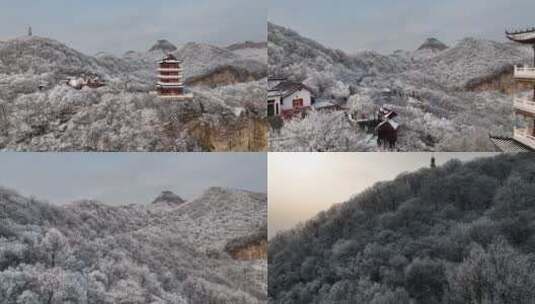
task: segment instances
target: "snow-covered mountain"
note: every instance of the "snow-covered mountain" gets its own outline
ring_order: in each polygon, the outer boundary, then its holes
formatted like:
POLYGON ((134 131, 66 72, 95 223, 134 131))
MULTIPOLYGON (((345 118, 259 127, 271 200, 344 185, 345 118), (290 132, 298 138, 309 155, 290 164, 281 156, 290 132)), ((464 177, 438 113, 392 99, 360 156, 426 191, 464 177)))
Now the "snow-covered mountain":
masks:
MULTIPOLYGON (((353 55, 347 54, 342 51, 328 48, 310 39, 301 36, 292 30, 270 23, 268 27, 269 32, 270 74, 275 75, 286 75, 303 78, 303 70, 295 69, 297 65, 305 69, 334 73, 340 79, 344 80, 344 74, 369 75, 381 76, 403 72, 418 72, 428 74, 421 77, 427 77, 438 83, 444 83, 452 87, 462 87, 471 80, 490 75, 518 63, 526 62, 532 56, 529 49, 518 45, 471 38, 464 39, 454 46, 450 48, 435 38, 427 39, 416 51, 399 51, 389 55, 382 55, 372 51, 366 51, 353 55), (421 56, 422 53, 431 51, 435 56, 421 56)), ((360 81, 360 76, 350 80, 354 83, 360 81)))
POLYGON ((0 44, 0 150, 48 151, 53 150, 72 151, 87 150, 122 151, 229 150, 264 150, 266 146, 266 136, 258 136, 254 133, 265 128, 265 110, 263 89, 268 69, 262 57, 254 59, 242 56, 224 48, 200 43, 188 43, 174 50, 173 54, 182 59, 187 89, 194 93, 194 100, 188 103, 163 101, 153 94, 157 77, 157 62, 174 47, 168 41, 159 41, 147 51, 130 51, 119 57, 101 52, 94 56, 85 55, 55 40, 33 36, 12 39, 0 44), (81 90, 70 89, 65 83, 65 78, 95 75, 106 81, 106 86, 96 89, 85 88, 81 90))
POLYGON ((267 63, 268 58, 267 53, 267 42, 255 42, 245 41, 247 42, 234 44, 227 47, 227 49, 240 56, 246 59, 259 60, 264 63, 267 63))
MULTIPOLYGON (((511 90, 493 84, 496 78, 511 78, 513 64, 528 63, 532 55, 530 49, 510 43, 503 43, 472 38, 463 39, 452 47, 448 47, 436 39, 428 39, 416 50, 400 50, 386 56, 373 51, 350 54, 324 46, 290 29, 268 23, 269 75, 286 76, 293 80, 302 82, 313 90, 317 98, 326 99, 347 100, 348 112, 371 111, 387 103, 399 114, 398 118, 402 124, 398 146, 403 151, 433 150, 464 151, 494 151, 494 147, 488 138, 489 134, 508 136, 512 131, 512 100, 505 93, 511 90)), ((283 128, 282 132, 272 132, 272 149, 285 150, 295 144, 302 147, 303 138, 277 137, 277 134, 288 134, 283 128)), ((368 149, 375 149, 375 140, 368 140, 368 149)), ((350 147, 342 141, 332 147, 350 147)), ((301 133, 309 135, 314 132, 310 130, 301 133)), ((303 123, 312 126, 313 122, 303 123)))
MULTIPOLYGON (((265 247, 258 256, 251 256, 247 259, 237 259, 227 251, 227 244, 235 244, 237 240, 251 240, 251 246, 256 246, 258 231, 265 230, 267 218, 267 200, 265 194, 221 188, 211 188, 195 200, 167 206, 164 210, 159 205, 111 207, 95 201, 83 201, 64 206, 57 206, 24 197, 11 190, 0 189, 0 290, 4 303, 18 303, 21 298, 31 295, 37 302, 50 296, 54 300, 48 303, 61 303, 68 297, 91 303, 265 303, 267 272, 265 247), (60 274, 55 285, 47 285, 36 271, 44 275, 60 274)), ((176 196, 165 193, 165 197, 176 196)))
POLYGON ((509 69, 515 64, 525 63, 532 56, 527 48, 520 48, 513 44, 471 38, 467 38, 462 40, 453 47, 441 52, 433 57, 423 61, 420 65, 420 71, 438 82, 442 82, 450 86, 462 88, 472 81, 498 73, 505 69, 509 69))
POLYGON ((253 76, 254 80, 258 80, 267 76, 267 69, 265 63, 261 63, 262 57, 257 58, 253 60, 235 53, 227 49, 201 43, 187 43, 174 53, 180 59, 184 62, 184 73, 186 80, 193 77, 201 77, 209 75, 224 66, 228 66, 241 68, 244 72, 253 76))
POLYGON ((186 202, 182 199, 182 198, 171 191, 163 191, 151 204, 153 205, 171 207, 176 207, 186 202))
POLYGON ((158 40, 149 50, 149 52, 156 51, 168 52, 172 52, 177 50, 177 47, 173 44, 167 40, 163 39, 162 40, 158 40))
POLYGON ((90 72, 108 75, 117 72, 112 69, 102 66, 97 59, 83 54, 55 40, 35 36, 12 39, 0 44, 0 73, 5 74, 20 74, 29 73, 33 74, 56 73, 61 75, 70 74, 76 74, 86 72, 90 72))
MULTIPOLYGON (((255 75, 255 81, 266 76, 266 67, 258 64, 266 58, 261 53, 257 53, 258 57, 254 58, 249 55, 242 56, 230 50, 207 44, 191 42, 178 48, 166 40, 159 40, 146 52, 129 51, 120 58, 110 54, 100 53, 93 57, 81 53, 55 40, 34 36, 11 39, 0 45, 0 74, 23 74, 27 73, 32 75, 53 74, 57 80, 70 76, 76 76, 86 73, 96 74, 107 79, 123 77, 127 74, 139 81, 151 82, 155 80, 157 61, 168 53, 172 53, 185 62, 183 66, 186 80, 191 77, 204 75, 211 72, 220 66, 236 65, 255 75)), ((244 47, 239 50, 248 49, 244 47)))
POLYGON ((409 51, 407 52, 401 51, 401 53, 408 57, 413 61, 418 61, 426 59, 431 58, 444 51, 448 49, 449 47, 441 41, 435 38, 429 38, 415 51, 409 51))
POLYGON ((157 62, 166 54, 170 53, 183 61, 184 76, 186 83, 191 82, 192 78, 196 79, 209 76, 216 70, 229 66, 243 69, 244 72, 253 76, 254 80, 257 80, 266 77, 267 71, 266 65, 264 59, 267 53, 267 49, 255 49, 258 51, 252 54, 247 53, 246 49, 240 49, 235 51, 204 43, 190 42, 178 47, 178 48, 166 40, 160 40, 146 52, 138 52, 130 51, 124 54, 122 59, 128 61, 135 61, 143 65, 144 68, 150 70, 153 74, 157 62), (240 51, 245 52, 240 55, 240 51))
POLYGON ((439 40, 435 38, 429 38, 417 49, 418 51, 429 50, 433 52, 439 52, 447 49, 449 47, 448 46, 439 40))
POLYGON ((233 51, 245 49, 266 49, 267 47, 267 43, 265 42, 261 42, 245 41, 247 42, 233 44, 226 47, 229 50, 233 51))

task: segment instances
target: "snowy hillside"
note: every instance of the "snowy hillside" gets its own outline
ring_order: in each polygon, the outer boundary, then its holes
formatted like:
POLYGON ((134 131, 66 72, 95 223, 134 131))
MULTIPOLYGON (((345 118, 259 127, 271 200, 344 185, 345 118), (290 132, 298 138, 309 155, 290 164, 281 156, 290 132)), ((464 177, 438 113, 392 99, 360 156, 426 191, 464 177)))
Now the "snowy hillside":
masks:
POLYGON ((417 50, 417 51, 421 51, 428 50, 434 52, 440 52, 444 50, 448 49, 448 46, 442 42, 435 38, 428 38, 417 50))
POLYGON ((175 45, 168 41, 164 39, 160 40, 158 40, 149 50, 149 52, 157 51, 168 52, 172 52, 177 50, 177 48, 175 45))
POLYGON ((441 167, 421 169, 415 172, 401 174, 391 181, 383 181, 320 213, 289 231, 281 233, 271 239, 269 247, 269 303, 297 303, 430 304, 507 303, 530 304, 535 302, 535 259, 533 243, 535 236, 535 206, 533 202, 535 191, 535 163, 531 153, 518 154, 505 154, 464 163, 458 160, 451 160, 441 167))
MULTIPOLYGON (((452 47, 448 47, 437 39, 428 39, 416 50, 399 50, 387 56, 371 51, 349 54, 326 47, 289 29, 270 23, 268 27, 269 53, 269 75, 288 77, 293 80, 301 81, 312 89, 317 99, 336 100, 345 100, 347 114, 372 114, 381 106, 387 104, 397 112, 401 127, 398 140, 398 150, 405 151, 494 151, 494 147, 488 138, 488 134, 510 136, 512 131, 512 97, 505 94, 510 88, 495 88, 491 85, 486 86, 484 82, 512 74, 512 65, 527 63, 532 55, 530 49, 509 43, 502 43, 471 38, 464 39, 452 47), (476 84, 486 90, 470 91, 476 84)), ((329 147, 303 146, 315 133, 314 129, 331 128, 342 124, 333 122, 330 126, 320 125, 318 121, 302 122, 301 134, 288 135, 293 124, 289 124, 271 133, 271 146, 276 150, 291 150, 293 146, 303 150, 342 151, 356 145, 361 146, 363 136, 356 135, 360 142, 355 142, 355 136, 331 142, 329 147), (348 139, 354 143, 348 144, 348 139)), ((354 126, 343 127, 345 132, 358 133, 363 131, 354 126)), ((365 150, 377 150, 375 139, 371 138, 365 150)), ((328 118, 318 120, 324 124, 328 118)))
POLYGON ((248 41, 244 43, 234 44, 226 48, 234 53, 245 59, 257 60, 266 64, 268 60, 267 51, 267 42, 259 42, 257 43, 248 41))
POLYGON ((184 64, 184 73, 186 80, 189 78, 202 75, 206 75, 219 67, 225 65, 237 66, 245 68, 245 70, 252 74, 261 74, 256 77, 257 80, 267 75, 265 64, 259 64, 258 62, 262 60, 262 58, 254 59, 243 57, 227 49, 200 43, 188 43, 174 53, 179 59, 183 60, 184 64))
POLYGON ((226 49, 199 43, 189 43, 174 50, 175 54, 184 61, 183 65, 187 89, 194 93, 194 100, 190 102, 172 102, 161 100, 151 92, 155 90, 157 63, 166 52, 176 47, 167 41, 159 41, 147 51, 136 52, 130 51, 121 57, 100 53, 93 57, 80 53, 57 41, 38 37, 22 37, 6 41, 0 47, 0 150, 51 151, 159 151, 265 150, 266 137, 254 133, 265 128, 265 109, 264 102, 265 90, 261 91, 267 74, 266 64, 261 62, 262 58, 255 60, 243 57, 226 49), (68 87, 64 82, 71 77, 83 77, 93 74, 106 81, 106 86, 96 89, 85 88, 78 90, 68 87))
POLYGON ((151 204, 155 206, 172 207, 177 207, 180 205, 184 204, 185 202, 181 197, 170 191, 163 191, 151 204))
POLYGON ((257 235, 257 231, 265 230, 267 217, 267 202, 265 194, 218 188, 211 188, 195 200, 162 209, 158 205, 111 207, 97 202, 83 201, 60 207, 24 197, 10 190, 0 189, 0 200, 2 208, 0 226, 0 294, 4 304, 21 303, 23 299, 32 298, 35 302, 60 303, 67 301, 78 303, 265 303, 267 269, 265 256, 246 260, 236 260, 224 249, 227 243, 257 235))
POLYGON ((528 49, 521 49, 512 44, 470 38, 466 38, 453 47, 440 53, 440 54, 421 63, 420 71, 438 82, 446 83, 449 86, 463 88, 469 81, 497 73, 516 64, 527 63, 531 55, 528 49))
POLYGON ((105 71, 99 65, 97 60, 71 49, 55 40, 34 36, 32 37, 22 37, 10 40, 4 43, 0 44, 0 62, 3 62, 0 66, 0 71, 5 74, 22 73, 30 72, 39 74, 53 71, 62 72, 62 68, 66 67, 72 70, 105 71))
POLYGON ((431 58, 435 56, 448 49, 449 47, 445 44, 439 40, 435 38, 429 38, 415 51, 401 51, 404 55, 409 57, 413 61, 418 61, 431 58))

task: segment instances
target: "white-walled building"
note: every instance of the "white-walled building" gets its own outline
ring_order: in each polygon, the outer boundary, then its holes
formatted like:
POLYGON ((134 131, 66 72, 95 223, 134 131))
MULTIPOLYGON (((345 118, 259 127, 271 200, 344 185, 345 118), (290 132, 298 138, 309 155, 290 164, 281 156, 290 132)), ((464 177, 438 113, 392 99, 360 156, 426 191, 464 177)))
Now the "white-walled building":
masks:
POLYGON ((532 46, 534 53, 534 65, 514 66, 513 76, 516 82, 530 85, 533 89, 533 95, 516 94, 513 101, 514 117, 513 138, 491 136, 490 138, 499 150, 506 152, 531 152, 535 151, 535 28, 526 30, 511 32, 506 31, 506 35, 509 40, 519 43, 532 46))
POLYGON ((281 116, 287 118, 291 117, 297 113, 310 108, 313 102, 313 95, 311 89, 301 83, 295 82, 282 78, 268 78, 268 97, 267 104, 268 116, 281 116))

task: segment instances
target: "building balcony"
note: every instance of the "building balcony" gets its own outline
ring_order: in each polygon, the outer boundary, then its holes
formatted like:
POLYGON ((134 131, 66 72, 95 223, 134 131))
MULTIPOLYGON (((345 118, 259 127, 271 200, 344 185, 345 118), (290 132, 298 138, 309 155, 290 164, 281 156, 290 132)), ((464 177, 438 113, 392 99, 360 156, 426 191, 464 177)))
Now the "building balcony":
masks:
POLYGON ((520 66, 515 66, 514 69, 514 78, 516 79, 530 81, 535 81, 535 69, 534 67, 520 66))
POLYGON ((518 129, 517 127, 514 131, 514 139, 519 142, 533 149, 535 149, 535 136, 533 136, 533 130, 527 128, 523 129, 518 129))
POLYGON ((158 78, 161 79, 173 79, 180 80, 182 77, 178 75, 159 75, 158 78))
POLYGON ((181 72, 184 70, 181 68, 158 68, 158 71, 163 72, 181 72))
POLYGON ((514 101, 514 105, 515 109, 517 109, 530 113, 535 113, 535 102, 524 98, 515 98, 514 101))
POLYGON ((186 100, 192 100, 194 96, 193 95, 192 93, 187 93, 189 94, 177 94, 163 95, 159 95, 159 98, 167 100, 179 100, 177 101, 186 100))
POLYGON ((182 87, 183 85, 183 83, 181 82, 158 82, 157 84, 158 86, 167 87, 182 87))

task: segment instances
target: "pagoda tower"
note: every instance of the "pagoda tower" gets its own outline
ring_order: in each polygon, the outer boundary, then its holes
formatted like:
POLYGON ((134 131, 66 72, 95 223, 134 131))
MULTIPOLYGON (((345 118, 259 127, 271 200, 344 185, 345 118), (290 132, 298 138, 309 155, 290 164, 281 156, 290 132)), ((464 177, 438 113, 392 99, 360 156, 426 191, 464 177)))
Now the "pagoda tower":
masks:
POLYGON ((183 82, 182 75, 181 61, 171 54, 169 54, 164 58, 157 63, 159 64, 158 71, 158 75, 157 92, 160 98, 167 99, 183 100, 192 98, 192 94, 185 94, 183 82))
POLYGON ((518 142, 528 147, 533 150, 535 150, 535 28, 530 29, 510 32, 506 31, 506 36, 509 40, 526 45, 531 45, 534 51, 534 56, 533 65, 527 65, 519 66, 515 65, 514 70, 514 80, 519 84, 526 84, 529 86, 533 87, 533 95, 529 97, 525 96, 517 96, 520 94, 514 94, 514 108, 515 120, 514 135, 513 139, 518 142))

